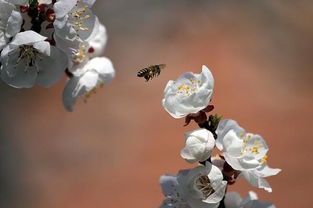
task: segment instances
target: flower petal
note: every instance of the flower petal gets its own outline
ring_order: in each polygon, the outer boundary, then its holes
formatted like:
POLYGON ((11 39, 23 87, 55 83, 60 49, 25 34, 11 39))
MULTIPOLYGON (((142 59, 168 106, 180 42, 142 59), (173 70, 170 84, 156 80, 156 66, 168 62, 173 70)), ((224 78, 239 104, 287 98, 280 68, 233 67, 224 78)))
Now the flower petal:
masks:
POLYGON ((31 30, 29 30, 27 31, 18 33, 13 39, 11 43, 10 41, 10 45, 20 46, 21 45, 31 45, 37 42, 43 41, 47 39, 47 38, 31 30))
POLYGON ((22 14, 21 16, 20 12, 13 10, 10 17, 9 18, 7 23, 6 32, 6 37, 9 38, 13 37, 14 36, 19 32, 20 32, 22 23, 23 21, 22 14))
POLYGON ((240 205, 242 200, 239 194, 235 192, 230 192, 226 194, 225 197, 224 204, 225 202, 225 208, 240 208, 240 205))
MULTIPOLYGON (((40 70, 38 75, 37 82, 40 85, 44 87, 48 87, 52 85, 61 79, 65 72, 65 70, 67 66, 67 58, 65 54, 60 50, 55 47, 52 46, 50 49, 51 53, 50 56, 44 56, 42 59, 38 60, 37 65, 38 66, 40 70)), ((48 50, 43 48, 42 48, 44 50, 48 50)))

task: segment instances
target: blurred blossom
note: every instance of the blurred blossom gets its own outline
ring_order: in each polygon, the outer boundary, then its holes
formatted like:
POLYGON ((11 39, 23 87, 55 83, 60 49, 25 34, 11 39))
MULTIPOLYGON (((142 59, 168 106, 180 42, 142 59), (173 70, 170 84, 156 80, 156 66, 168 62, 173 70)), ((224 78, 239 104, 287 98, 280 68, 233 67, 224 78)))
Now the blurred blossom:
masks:
POLYGON ((70 111, 75 102, 77 97, 84 94, 88 97, 90 92, 102 84, 111 81, 115 73, 111 61, 107 58, 99 58, 103 53, 107 40, 106 28, 92 12, 91 9, 96 0, 84 1, 86 0, 36 0, 32 1, 22 0, 14 0, 10 1, 0 0, 0 40, 1 62, 1 77, 4 82, 11 86, 18 88, 28 88, 33 87, 35 83, 45 87, 49 87, 66 75, 70 78, 66 85, 63 95, 63 99, 66 109, 70 111))
POLYGON ((185 147, 182 149, 181 153, 181 157, 185 159, 188 163, 202 162, 206 160, 210 157, 212 151, 215 145, 215 140, 213 134, 209 131, 205 129, 198 129, 193 131, 185 133, 186 143, 185 147))
POLYGON ((258 200, 257 194, 255 192, 251 191, 250 191, 247 196, 242 199, 238 193, 234 192, 230 192, 225 195, 225 208, 276 208, 274 207, 276 206, 271 203, 258 200))
POLYGON ((209 69, 205 65, 202 68, 202 73, 196 74, 189 72, 182 75, 175 81, 170 80, 167 85, 164 91, 164 97, 162 103, 164 108, 172 117, 177 118, 181 118, 186 116, 191 113, 195 113, 202 110, 208 106, 211 99, 213 93, 214 81, 213 76, 209 69))
POLYGON ((65 108, 69 111, 73 111, 73 106, 76 102, 77 97, 85 94, 86 98, 90 97, 90 93, 95 92, 97 87, 102 87, 104 83, 108 83, 113 79, 115 75, 115 71, 112 63, 108 58, 102 57, 97 57, 90 60, 82 66, 81 72, 83 73, 78 76, 75 76, 69 79, 66 84, 63 94, 63 101, 65 108))
POLYGON ((259 188, 262 188, 269 192, 273 191, 267 181, 262 178, 278 174, 280 171, 280 169, 273 169, 268 167, 266 163, 267 161, 267 156, 268 148, 264 140, 261 136, 249 133, 246 133, 244 129, 239 126, 236 121, 232 120, 222 120, 217 129, 217 139, 216 144, 218 148, 222 151, 226 161, 232 168, 241 172, 240 176, 245 178, 250 184, 259 188))
POLYGON ((64 73, 64 69, 67 64, 67 60, 62 51, 52 46, 47 42, 45 37, 33 31, 26 31, 17 34, 11 42, 2 50, 1 57, 1 78, 9 85, 18 88, 30 88, 36 83, 44 87, 48 87, 60 80, 64 73))

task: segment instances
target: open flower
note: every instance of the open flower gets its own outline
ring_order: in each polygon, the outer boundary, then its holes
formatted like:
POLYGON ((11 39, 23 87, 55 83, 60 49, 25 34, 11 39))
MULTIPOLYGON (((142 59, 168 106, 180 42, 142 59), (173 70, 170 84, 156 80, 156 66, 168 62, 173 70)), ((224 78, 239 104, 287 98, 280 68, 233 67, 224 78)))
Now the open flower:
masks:
POLYGON ((164 91, 164 97, 162 101, 163 106, 170 115, 175 118, 181 118, 186 116, 191 113, 195 113, 206 108, 209 104, 213 92, 214 80, 212 75, 209 69, 203 65, 201 74, 195 74, 191 72, 186 73, 182 75, 175 81, 169 81, 164 91))
POLYGON ((14 5, 6 1, 2 0, 0 0, 0 51, 5 47, 10 39, 11 38, 15 36, 20 31, 23 20, 21 15, 20 12, 16 11, 14 5))
POLYGON ((67 65, 67 59, 64 53, 60 50, 52 46, 47 42, 45 37, 33 31, 19 32, 8 45, 1 51, 1 78, 9 85, 18 88, 30 88, 36 83, 47 88, 59 80, 60 80, 64 73, 64 71, 67 65))
POLYGON ((240 176, 244 177, 251 185, 261 188, 263 188, 270 193, 272 190, 269 185, 264 178, 270 176, 278 174, 280 171, 280 169, 274 169, 270 168, 266 165, 268 148, 263 138, 259 135, 252 134, 250 133, 246 133, 244 129, 239 126, 236 121, 232 120, 224 120, 219 123, 217 130, 217 136, 216 145, 218 149, 222 151, 226 161, 232 168, 241 172, 240 176))
POLYGON ((242 199, 238 193, 234 192, 230 192, 225 195, 225 201, 224 199, 225 207, 226 208, 275 208, 275 207, 272 203, 259 201, 256 193, 252 191, 250 191, 247 196, 242 199))
POLYGON ((75 75, 69 79, 65 87, 63 94, 63 101, 65 108, 69 111, 73 111, 73 106, 76 102, 77 97, 84 95, 89 98, 90 93, 94 92, 97 87, 101 87, 104 83, 108 83, 113 79, 115 75, 115 71, 112 63, 108 58, 102 57, 97 57, 92 59, 82 66, 80 73, 75 75))
POLYGON ((213 134, 209 131, 205 129, 198 129, 193 131, 185 133, 186 143, 185 147, 182 149, 181 153, 181 157, 185 159, 188 163, 202 162, 206 160, 210 157, 212 151, 215 145, 215 140, 213 134))
POLYGON ((223 198, 225 194, 225 190, 227 182, 223 180, 223 176, 220 170, 212 164, 207 162, 205 166, 199 166, 195 168, 183 170, 179 171, 178 176, 165 175, 160 178, 160 183, 162 187, 163 192, 166 197, 161 207, 167 208, 168 207, 175 207, 208 208, 214 208, 218 207, 220 202, 223 198))
POLYGON ((82 40, 86 40, 91 34, 95 25, 98 21, 97 17, 92 13, 90 9, 94 5, 95 0, 82 1, 80 0, 58 0, 54 5, 55 19, 54 23, 56 35, 64 39, 69 40, 78 39, 82 40))

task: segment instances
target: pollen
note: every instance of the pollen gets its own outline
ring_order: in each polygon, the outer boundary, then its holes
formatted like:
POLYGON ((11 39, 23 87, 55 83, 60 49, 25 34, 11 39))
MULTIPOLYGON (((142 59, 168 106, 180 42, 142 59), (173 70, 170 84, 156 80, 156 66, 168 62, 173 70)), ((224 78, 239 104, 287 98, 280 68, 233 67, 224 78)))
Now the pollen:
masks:
POLYGON ((85 44, 81 43, 80 46, 80 48, 72 55, 72 59, 74 63, 79 64, 83 62, 87 57, 86 53, 87 51, 87 46, 85 44))
POLYGON ((261 162, 263 164, 267 162, 268 156, 266 155, 262 157, 261 162))
MULTIPOLYGON (((85 26, 83 26, 85 21, 90 18, 91 18, 91 15, 87 14, 86 15, 87 9, 90 7, 87 5, 82 5, 84 6, 80 6, 80 8, 69 13, 69 20, 74 27, 75 32, 76 30, 76 35, 79 36, 80 36, 80 31, 85 31, 83 32, 89 31, 89 28, 85 26)), ((83 0, 78 0, 76 6, 79 7, 79 4, 84 4, 83 0)))
POLYGON ((254 147, 250 148, 250 151, 253 153, 259 154, 259 150, 258 152, 259 147, 254 147))
POLYGON ((177 94, 183 94, 189 96, 196 92, 199 88, 195 79, 190 78, 190 79, 187 80, 190 82, 185 83, 187 82, 181 82, 179 86, 177 88, 177 94))
POLYGON ((101 88, 103 88, 104 84, 103 82, 101 83, 92 89, 84 95, 84 101, 86 104, 89 98, 90 98, 92 94, 96 94, 98 89, 101 88))

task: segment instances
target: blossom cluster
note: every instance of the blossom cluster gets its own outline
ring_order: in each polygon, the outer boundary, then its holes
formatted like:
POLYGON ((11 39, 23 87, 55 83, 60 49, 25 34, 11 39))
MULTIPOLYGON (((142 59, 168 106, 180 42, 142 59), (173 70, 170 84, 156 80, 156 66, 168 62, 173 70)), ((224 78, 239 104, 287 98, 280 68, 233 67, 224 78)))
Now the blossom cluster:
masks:
POLYGON ((247 132, 235 121, 230 119, 221 120, 221 115, 206 115, 215 107, 209 104, 212 98, 214 85, 214 79, 210 70, 204 65, 200 74, 195 74, 190 72, 182 75, 175 81, 169 81, 164 91, 164 96, 162 103, 165 110, 174 118, 181 118, 185 117, 185 125, 188 125, 193 119, 197 124, 201 128, 185 133, 185 146, 180 153, 181 157, 189 163, 198 163, 196 167, 189 169, 180 170, 177 175, 172 175, 168 174, 161 176, 160 183, 165 199, 160 208, 215 208, 219 207, 234 208, 274 208, 275 206, 271 203, 263 202, 258 200, 256 193, 252 192, 242 199, 238 193, 226 193, 227 186, 234 184, 237 178, 243 178, 254 187, 261 188, 268 192, 272 192, 272 188, 264 178, 278 174, 281 170, 270 168, 267 164, 268 157, 267 154, 269 149, 264 140, 260 135, 247 132), (215 147, 220 153, 215 156, 211 155, 215 147))
POLYGON ((44 87, 50 87, 66 75, 68 79, 63 94, 63 102, 65 107, 68 111, 72 111, 77 97, 84 95, 86 99, 95 89, 112 80, 115 75, 115 72, 111 60, 105 57, 100 57, 104 50, 107 40, 106 28, 99 21, 96 15, 92 13, 91 9, 96 0, 0 0, 0 75, 2 80, 9 85, 16 88, 30 88, 37 84, 44 87))

